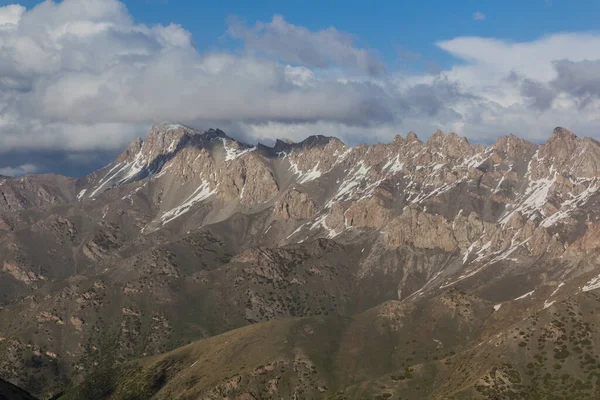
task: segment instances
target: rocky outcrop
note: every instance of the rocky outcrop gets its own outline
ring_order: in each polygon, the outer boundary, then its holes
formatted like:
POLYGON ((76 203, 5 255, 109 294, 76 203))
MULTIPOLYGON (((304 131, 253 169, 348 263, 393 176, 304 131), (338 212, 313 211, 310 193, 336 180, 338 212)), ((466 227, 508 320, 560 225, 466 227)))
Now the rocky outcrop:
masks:
POLYGON ((2 270, 7 273, 11 275, 13 278, 26 284, 26 285, 30 285, 37 281, 45 279, 44 276, 36 274, 36 273, 23 267, 16 262, 12 262, 4 261, 2 270))
POLYGON ((473 148, 465 137, 461 137, 454 133, 446 134, 440 130, 437 130, 430 138, 427 143, 428 147, 438 150, 449 157, 455 159, 468 157, 474 154, 474 150, 473 148))
POLYGON ((243 204, 252 205, 267 202, 276 196, 279 192, 279 188, 271 170, 266 164, 262 156, 251 154, 246 157, 239 158, 222 170, 218 176, 217 181, 220 183, 218 193, 218 197, 227 202, 237 199, 243 204))
POLYGON ((387 244, 392 247, 398 247, 404 245, 410 245, 419 248, 430 249, 439 248, 448 252, 452 252, 457 248, 458 244, 453 234, 451 224, 441 216, 424 213, 412 208, 408 208, 403 214, 398 217, 394 218, 386 228, 384 234, 384 238, 387 244))
POLYGON ((536 145, 526 140, 520 138, 513 134, 511 134, 506 136, 502 136, 493 143, 492 148, 497 152, 501 153, 505 153, 510 159, 514 160, 525 157, 530 156, 536 151, 536 145))
POLYGON ((290 189, 284 193, 282 197, 275 203, 273 211, 273 218, 278 219, 284 219, 303 220, 313 218, 316 214, 318 209, 316 203, 307 194, 295 189, 290 189))
POLYGON ((385 202, 381 199, 377 197, 371 197, 352 204, 344 214, 345 218, 345 224, 347 227, 368 228, 375 228, 379 229, 385 226, 388 222, 393 214, 391 210, 385 207, 385 202))
POLYGON ((96 261, 109 257, 111 253, 120 247, 123 239, 120 233, 120 229, 117 225, 109 223, 101 223, 99 228, 92 239, 83 246, 83 253, 90 259, 96 261))

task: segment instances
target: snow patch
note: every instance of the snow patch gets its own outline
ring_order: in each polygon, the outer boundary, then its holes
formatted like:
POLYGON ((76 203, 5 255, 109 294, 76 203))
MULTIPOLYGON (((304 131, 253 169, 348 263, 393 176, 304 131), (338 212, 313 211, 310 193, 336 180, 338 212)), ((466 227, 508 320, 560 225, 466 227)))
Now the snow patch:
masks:
POLYGON ((562 283, 560 283, 557 287, 552 293, 550 296, 551 297, 555 295, 559 290, 563 285, 564 287, 564 282, 562 283))
POLYGON ((589 281, 587 283, 582 289, 584 292, 590 291, 595 289, 600 288, 600 275, 597 276, 589 281))
POLYGON ((593 195, 598 191, 598 186, 594 184, 585 189, 583 192, 575 196, 570 193, 568 194, 572 196, 572 198, 565 201, 560 206, 558 211, 547 218, 540 225, 544 227, 549 227, 561 220, 567 217, 574 211, 585 204, 590 198, 593 195))
POLYGON ((533 290, 529 292, 524 294, 524 295, 518 297, 513 300, 520 300, 530 296, 536 291, 534 290, 533 290))
POLYGON ((225 138, 221 138, 222 142, 223 142, 223 146, 226 153, 225 161, 231 161, 236 159, 247 153, 254 151, 258 148, 255 147, 247 148, 243 150, 236 149, 227 145, 228 140, 225 138))
POLYGON ((305 173, 302 173, 299 178, 299 183, 303 184, 314 180, 320 177, 322 173, 318 169, 318 167, 320 163, 320 160, 313 168, 313 169, 305 173))
POLYGON ((546 309, 553 305, 556 302, 554 301, 550 301, 549 303, 547 299, 544 304, 543 310, 544 309, 546 309))
POLYGON ((548 195, 551 188, 556 181, 556 172, 552 179, 541 179, 530 182, 523 197, 523 200, 518 207, 509 213, 500 220, 501 225, 505 225, 509 221, 511 216, 516 212, 520 212, 524 217, 529 217, 536 211, 542 212, 542 208, 546 204, 548 195))
POLYGON ((327 213, 318 218, 312 225, 309 229, 312 230, 316 228, 321 227, 327 231, 328 233, 327 238, 335 238, 335 237, 340 234, 336 232, 337 231, 333 229, 329 227, 328 227, 325 221, 327 217, 327 213))
POLYGON ((211 191, 210 186, 207 181, 203 181, 193 193, 180 205, 166 212, 162 215, 160 219, 163 225, 167 224, 177 218, 191 209, 193 205, 206 199, 212 195, 216 193, 216 189, 212 190, 211 191))
MULTIPOLYGON (((357 192, 362 182, 366 177, 371 167, 366 167, 362 159, 359 163, 358 167, 355 167, 349 175, 348 173, 348 178, 343 181, 335 195, 333 196, 327 204, 326 207, 331 207, 334 201, 338 201, 346 199, 350 197, 357 192)), ((372 184, 371 186, 368 188, 372 188, 372 184)))
POLYGON ((388 173, 394 174, 400 172, 404 169, 404 163, 400 163, 400 155, 398 155, 393 159, 391 159, 383 166, 382 171, 386 171, 386 169, 388 173))

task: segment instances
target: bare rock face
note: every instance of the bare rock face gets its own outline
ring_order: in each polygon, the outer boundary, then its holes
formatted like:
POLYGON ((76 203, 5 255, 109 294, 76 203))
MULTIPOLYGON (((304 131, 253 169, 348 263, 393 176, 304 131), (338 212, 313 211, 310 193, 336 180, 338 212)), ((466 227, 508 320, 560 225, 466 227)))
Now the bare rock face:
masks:
POLYGON ((503 136, 496 140, 492 146, 494 150, 501 153, 505 153, 510 159, 515 159, 526 156, 533 153, 536 149, 536 145, 526 140, 520 138, 515 135, 511 134, 506 136, 503 136))
POLYGON ((153 162, 160 156, 175 152, 180 148, 182 148, 194 133, 192 129, 178 124, 165 123, 154 125, 151 130, 146 140, 137 139, 131 143, 128 149, 117 158, 117 162, 135 162, 136 160, 142 160, 149 164, 153 162))
POLYGON ((459 247, 465 249, 482 237, 484 230, 484 224, 476 213, 472 212, 468 217, 461 214, 457 215, 452 225, 455 239, 457 242, 459 247))
POLYGON ((271 171, 266 164, 263 158, 257 155, 251 155, 238 159, 222 171, 222 179, 223 185, 219 193, 219 197, 225 201, 229 201, 239 198, 243 204, 254 204, 263 203, 273 198, 278 194, 279 190, 277 183, 271 171))
POLYGON ((63 319, 58 316, 52 313, 45 311, 43 311, 37 315, 37 321, 42 323, 46 322, 50 322, 58 324, 64 324, 63 319))
POLYGON ((345 224, 350 227, 367 228, 375 228, 379 229, 385 226, 389 221, 393 214, 388 208, 386 208, 383 200, 377 197, 372 197, 367 199, 356 202, 345 212, 345 224))
POLYGON ((16 262, 10 262, 4 261, 2 270, 7 273, 11 275, 13 278, 26 284, 26 285, 30 285, 37 281, 45 279, 43 276, 39 275, 32 271, 28 270, 16 262))
POLYGON ((164 170, 177 181, 183 183, 202 180, 207 181, 213 181, 217 168, 216 161, 208 149, 201 147, 187 147, 178 152, 177 156, 165 164, 164 170))
POLYGON ((553 132, 551 137, 540 149, 540 154, 541 158, 552 157, 557 164, 561 166, 571 158, 573 154, 580 145, 580 141, 575 134, 566 129, 558 126, 553 132))
POLYGON ((596 224, 589 224, 586 231, 580 238, 573 242, 569 248, 570 252, 574 251, 575 249, 579 249, 585 251, 586 253, 600 248, 600 225, 596 224))
POLYGON ((71 324, 73 325, 76 330, 81 331, 83 330, 84 321, 81 318, 73 316, 70 320, 71 324))
POLYGON ((448 252, 452 252, 457 248, 458 244, 454 237, 450 223, 441 216, 424 213, 412 208, 404 211, 401 216, 395 218, 386 228, 384 235, 386 243, 392 247, 399 247, 403 245, 410 245, 420 248, 429 249, 440 248, 448 252))
POLYGON ((310 182, 333 169, 336 164, 343 160, 344 155, 349 148, 336 138, 325 137, 320 135, 310 137, 298 144, 286 144, 279 142, 278 146, 274 149, 278 155, 285 159, 288 164, 288 171, 298 176, 299 183, 306 183, 310 182))
POLYGON ((126 150, 117 157, 116 161, 121 163, 122 162, 128 162, 132 161, 135 157, 141 150, 144 142, 141 138, 137 138, 132 142, 126 150))
POLYGON ((111 252, 118 248, 122 242, 122 238, 120 235, 120 228, 114 224, 106 223, 102 223, 92 239, 87 243, 85 245, 82 252, 90 259, 94 261, 98 261, 110 256, 111 252))
POLYGON ((474 154, 474 150, 466 138, 460 137, 454 133, 446 134, 439 130, 427 141, 428 146, 440 150, 449 157, 454 158, 463 158, 468 157, 474 154))
POLYGON ((313 218, 317 212, 317 205, 307 194, 295 189, 290 189, 284 193, 280 200, 275 203, 273 213, 273 217, 276 219, 281 219, 288 220, 286 219, 303 220, 313 218))
POLYGON ((600 154, 600 143, 593 139, 589 138, 580 139, 575 134, 564 128, 558 127, 554 131, 549 140, 539 148, 538 154, 534 158, 533 177, 537 179, 552 175, 552 171, 555 171, 566 176, 576 176, 582 178, 591 178, 599 176, 600 172, 600 167, 597 161, 600 154))
POLYGON ((0 211, 14 211, 43 206, 57 205, 66 203, 74 199, 75 195, 74 180, 70 178, 57 175, 28 175, 18 178, 12 178, 0 177, 0 211))
POLYGON ((406 141, 407 140, 409 142, 421 142, 417 135, 414 131, 410 131, 407 135, 406 141))
POLYGON ((331 229, 332 229, 336 232, 342 232, 346 227, 345 209, 339 202, 335 202, 331 204, 330 211, 325 220, 326 225, 331 229))

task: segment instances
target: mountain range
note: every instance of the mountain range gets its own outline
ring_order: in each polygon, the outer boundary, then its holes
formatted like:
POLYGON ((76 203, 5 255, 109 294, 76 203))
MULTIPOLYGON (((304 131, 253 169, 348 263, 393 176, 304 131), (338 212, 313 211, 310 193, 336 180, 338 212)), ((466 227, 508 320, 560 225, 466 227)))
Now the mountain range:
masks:
POLYGON ((145 140, 137 139, 108 166, 79 179, 49 174, 0 179, 0 378, 23 389, 24 398, 85 399, 363 399, 600 399, 600 142, 557 127, 545 144, 534 144, 511 134, 488 146, 471 144, 465 137, 439 131, 423 143, 413 131, 386 144, 348 146, 334 137, 312 136, 299 143, 278 140, 274 146, 244 144, 215 129, 201 132, 179 124, 155 124, 145 140))

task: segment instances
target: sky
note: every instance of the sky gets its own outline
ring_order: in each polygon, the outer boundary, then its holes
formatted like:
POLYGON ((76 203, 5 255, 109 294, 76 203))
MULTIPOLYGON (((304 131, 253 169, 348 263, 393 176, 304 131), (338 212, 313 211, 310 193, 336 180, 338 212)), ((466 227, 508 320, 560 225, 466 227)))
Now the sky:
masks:
POLYGON ((596 16, 600 14, 600 2, 571 0, 486 1, 482 0, 401 2, 395 1, 281 1, 119 0, 0 1, 0 175, 53 172, 81 176, 108 163, 136 137, 144 137, 153 122, 174 121, 199 129, 221 128, 231 136, 249 143, 271 143, 278 137, 298 141, 312 134, 336 136, 348 144, 386 142, 413 129, 424 140, 438 129, 467 137, 473 143, 490 143, 509 132, 538 143, 545 141, 555 126, 565 126, 580 136, 600 137, 600 36, 596 16))

